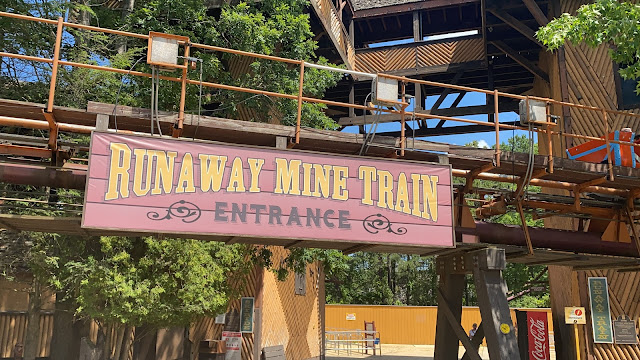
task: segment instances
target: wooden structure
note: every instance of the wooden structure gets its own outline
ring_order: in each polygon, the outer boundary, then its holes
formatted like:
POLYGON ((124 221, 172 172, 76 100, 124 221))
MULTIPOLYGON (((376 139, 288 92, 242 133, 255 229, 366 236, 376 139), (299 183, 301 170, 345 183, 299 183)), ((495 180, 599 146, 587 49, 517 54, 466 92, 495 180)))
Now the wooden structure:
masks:
MULTIPOLYGON (((324 276, 321 264, 316 263, 308 266, 300 281, 305 291, 301 293, 296 291, 294 276, 289 276, 286 281, 278 281, 275 274, 262 268, 256 268, 247 276, 242 296, 255 298, 254 333, 243 333, 241 354, 242 360, 261 359, 262 349, 266 347, 281 346, 288 359, 314 359, 319 357, 322 352, 324 333, 324 276)), ((113 356, 123 359, 137 360, 144 359, 170 360, 183 355, 184 329, 179 328, 157 331, 150 335, 143 329, 144 339, 137 338, 135 329, 122 326, 108 329, 111 334, 106 340, 113 356), (149 338, 155 343, 155 353, 144 355, 132 344, 149 338), (123 358, 121 352, 127 352, 123 358)), ((10 358, 13 347, 16 343, 24 344, 26 336, 28 295, 24 282, 13 282, 0 279, 0 300, 12 296, 16 301, 2 301, 0 309, 0 358, 10 358)), ((196 321, 189 330, 189 340, 191 344, 191 359, 197 359, 199 344, 202 340, 220 339, 223 331, 233 331, 233 318, 237 321, 240 310, 240 298, 228 304, 225 324, 216 324, 215 319, 211 317, 204 317, 196 321)), ((38 357, 49 358, 54 326, 55 296, 51 295, 45 303, 39 317, 38 357)), ((92 322, 88 324, 86 336, 95 344, 98 336, 98 325, 92 322)), ((287 253, 283 248, 273 247, 274 261, 278 262, 283 260, 287 253)))
MULTIPOLYGON (((637 199, 640 194, 640 172, 636 169, 562 159, 563 150, 574 142, 595 139, 619 125, 636 126, 639 115, 619 110, 607 89, 617 81, 600 76, 602 69, 608 69, 605 49, 593 50, 571 46, 555 54, 548 54, 532 36, 535 28, 563 9, 573 11, 579 2, 526 0, 515 2, 503 0, 405 1, 386 0, 383 4, 352 0, 351 4, 313 3, 325 32, 342 61, 355 71, 323 100, 303 96, 301 78, 299 94, 281 94, 208 82, 204 86, 297 100, 299 108, 303 102, 325 103, 330 107, 329 112, 344 125, 364 125, 364 115, 377 109, 364 102, 371 87, 357 70, 382 72, 374 75, 402 82, 402 98, 411 95, 418 99, 415 116, 421 127, 414 129, 417 136, 494 131, 497 145, 501 130, 527 129, 499 119, 500 113, 515 110, 519 100, 540 100, 547 104, 547 115, 560 115, 559 126, 547 121, 538 128, 543 156, 502 152, 498 145, 492 150, 471 149, 423 141, 408 144, 405 106, 398 110, 384 109, 386 121, 401 121, 401 130, 375 137, 364 154, 377 157, 400 157, 414 161, 450 163, 454 176, 467 179, 455 192, 457 205, 456 224, 457 248, 447 250, 362 244, 331 244, 280 239, 201 237, 208 240, 256 243, 267 245, 329 247, 349 253, 360 250, 441 256, 440 314, 437 352, 444 358, 449 357, 455 338, 462 340, 472 359, 477 344, 466 341, 460 325, 459 287, 462 274, 473 273, 482 298, 483 332, 490 344, 492 359, 507 359, 517 352, 517 346, 502 324, 512 330, 500 272, 507 260, 529 264, 560 264, 566 267, 551 271, 551 289, 559 357, 572 359, 571 336, 559 322, 562 306, 585 302, 584 277, 610 268, 614 312, 637 316, 640 290, 633 279, 640 268, 637 199), (501 227, 474 221, 464 195, 471 193, 491 195, 494 200, 482 204, 476 212, 480 217, 507 211, 530 212, 547 219, 549 227, 560 225, 568 231, 501 227), (474 179, 516 183, 516 191, 500 191, 474 187, 474 179), (487 95, 487 105, 458 108, 463 96, 470 91, 487 95), (473 30, 477 33, 436 41, 428 36, 473 30), (372 43, 410 38, 410 44, 374 47, 372 43), (520 196, 527 184, 542 187, 545 192, 520 196), (423 109, 423 98, 438 94, 438 101, 429 109, 423 109), (487 114, 486 120, 460 119, 460 115, 487 114), (457 94, 451 108, 440 107, 449 94, 457 94), (368 27, 383 28, 384 32, 367 31, 368 27), (443 126, 447 122, 464 123, 459 126, 443 126)), ((0 125, 49 130, 49 139, 45 145, 32 138, 5 136, 12 143, 1 146, 5 158, 0 167, 0 181, 39 186, 82 188, 86 166, 68 161, 78 146, 57 142, 57 131, 88 133, 97 126, 112 129, 118 113, 118 130, 147 132, 149 120, 143 110, 95 103, 86 110, 54 107, 55 79, 53 75, 49 102, 45 105, 0 100, 0 125), (53 159, 52 166, 33 163, 32 159, 53 159)), ((298 149, 347 154, 362 153, 364 136, 300 128, 300 109, 297 127, 250 123, 207 117, 198 120, 185 115, 182 100, 179 113, 162 119, 161 126, 175 128, 174 135, 260 146, 294 147, 298 149)), ((114 234, 81 229, 79 217, 1 216, 0 225, 13 230, 39 230, 84 236, 114 234)), ((588 331, 582 333, 585 354, 601 359, 613 358, 607 354, 635 351, 608 345, 591 346, 588 331)), ((213 47, 205 44, 188 44, 196 48, 285 62, 301 68, 318 66, 300 61, 213 47)), ((55 73, 59 65, 82 67, 124 73, 120 70, 57 59, 44 59, 0 52, 4 56, 51 63, 55 73)), ((58 35, 64 26, 83 28, 87 26, 52 20, 35 20, 58 26, 58 35)), ((161 79, 181 83, 183 87, 200 84, 183 76, 161 79)), ((147 35, 98 30, 142 39, 147 35)), ((4 16, 34 20, 2 12, 4 16)), ((150 76, 133 70, 130 75, 150 76)), ((246 354, 255 354, 255 347, 246 354)))

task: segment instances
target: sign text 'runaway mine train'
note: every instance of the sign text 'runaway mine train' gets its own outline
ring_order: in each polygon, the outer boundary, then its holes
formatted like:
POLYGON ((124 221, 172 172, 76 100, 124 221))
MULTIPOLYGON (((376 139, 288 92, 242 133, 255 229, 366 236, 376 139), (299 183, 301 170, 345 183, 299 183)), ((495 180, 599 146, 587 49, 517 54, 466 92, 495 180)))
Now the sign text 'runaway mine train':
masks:
POLYGON ((356 157, 349 157, 297 151, 196 142, 163 138, 95 132, 92 136, 89 172, 82 226, 92 228, 175 234, 191 234, 320 240, 441 247, 453 246, 451 174, 450 166, 356 157))

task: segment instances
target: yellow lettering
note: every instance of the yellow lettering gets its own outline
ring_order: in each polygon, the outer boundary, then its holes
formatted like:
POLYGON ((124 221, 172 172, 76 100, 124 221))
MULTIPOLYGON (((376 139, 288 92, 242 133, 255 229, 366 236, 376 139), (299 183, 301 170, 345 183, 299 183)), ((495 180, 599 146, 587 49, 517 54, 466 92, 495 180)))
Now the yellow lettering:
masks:
POLYGON ((227 188, 227 192, 245 192, 246 190, 244 184, 244 178, 243 165, 242 161, 240 157, 236 157, 233 162, 232 167, 229 184, 227 188))
POLYGON ((313 164, 315 178, 314 185, 314 190, 312 196, 316 197, 320 197, 327 198, 330 196, 330 175, 332 167, 333 166, 329 165, 313 164))
POLYGON ((105 200, 110 200, 117 199, 119 195, 123 198, 127 198, 129 195, 128 185, 129 181, 129 171, 131 159, 131 149, 126 144, 120 143, 111 143, 110 146, 111 152, 111 156, 109 176, 108 190, 105 196, 105 200), (122 165, 119 164, 122 160, 122 165))
POLYGON ((177 156, 177 152, 171 151, 166 152, 159 150, 149 150, 148 152, 149 156, 153 156, 156 160, 156 166, 154 186, 151 192, 154 196, 162 193, 169 194, 173 188, 173 172, 175 163, 175 159, 177 156), (162 189, 160 184, 162 181, 162 189))
POLYGON ((182 160, 182 164, 178 181, 178 184, 176 189, 176 193, 194 193, 195 191, 194 181, 193 164, 193 156, 189 153, 185 153, 185 154, 182 160))
POLYGON ((147 155, 147 149, 134 149, 135 165, 134 176, 133 191, 136 196, 144 196, 150 191, 151 187, 152 164, 151 157, 147 155), (146 175, 143 188, 143 176, 145 160, 146 160, 146 175))
POLYGON ((201 183, 200 185, 203 192, 208 192, 210 189, 215 192, 220 191, 224 173, 227 157, 225 156, 199 154, 200 163, 201 183))
POLYGON ((264 159, 257 159, 249 158, 248 161, 250 167, 251 175, 251 183, 250 187, 249 192, 256 193, 261 191, 259 184, 259 176, 264 163, 264 159))
POLYGON ((392 174, 388 171, 384 170, 378 170, 378 178, 379 196, 377 206, 383 208, 394 209, 393 202, 394 204, 393 187, 393 178, 392 174))
POLYGON ((411 174, 413 202, 412 207, 412 215, 417 216, 422 216, 420 202, 420 174, 411 174))
POLYGON ((362 198, 361 202, 366 205, 373 205, 372 194, 372 182, 373 182, 376 170, 374 167, 366 166, 359 166, 359 180, 364 180, 362 198))
POLYGON ((424 210, 422 215, 425 219, 429 219, 429 214, 433 221, 437 222, 438 218, 437 188, 437 184, 439 180, 439 176, 434 176, 422 175, 421 178, 423 182, 424 196, 424 210), (428 212, 426 211, 428 206, 428 212))
POLYGON ((409 197, 407 185, 407 179, 405 173, 400 173, 398 180, 396 199, 395 210, 397 211, 401 211, 407 214, 411 214, 409 203, 409 197))
POLYGON ((280 158, 276 158, 276 183, 274 193, 283 194, 300 195, 300 189, 299 185, 300 181, 299 176, 301 161, 299 160, 293 160, 287 161, 287 159, 280 158))
POLYGON ((303 168, 303 176, 302 193, 300 193, 304 196, 310 196, 312 195, 311 190, 311 170, 313 166, 313 164, 309 163, 304 163, 302 164, 303 168))
POLYGON ((346 188, 346 183, 348 176, 348 167, 340 166, 333 166, 334 178, 333 194, 332 198, 335 200, 348 200, 348 191, 346 188))

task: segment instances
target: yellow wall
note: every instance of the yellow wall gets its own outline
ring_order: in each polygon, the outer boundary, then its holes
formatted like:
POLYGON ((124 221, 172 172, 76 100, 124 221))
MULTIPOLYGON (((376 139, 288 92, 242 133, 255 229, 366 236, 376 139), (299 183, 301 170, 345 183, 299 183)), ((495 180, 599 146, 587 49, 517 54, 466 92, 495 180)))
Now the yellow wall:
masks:
MULTIPOLYGON (((364 321, 375 321, 376 330, 380 332, 380 342, 387 344, 419 344, 434 345, 435 335, 437 307, 366 305, 327 305, 325 306, 326 314, 325 324, 327 330, 364 330, 364 321), (356 321, 346 320, 347 313, 356 313, 356 321)), ((462 315, 462 325, 467 332, 474 323, 481 324, 480 310, 476 307, 464 307, 462 315)), ((550 329, 552 332, 551 314, 549 309, 526 309, 547 312, 550 329)), ((515 324, 515 312, 512 308, 512 317, 515 324)))

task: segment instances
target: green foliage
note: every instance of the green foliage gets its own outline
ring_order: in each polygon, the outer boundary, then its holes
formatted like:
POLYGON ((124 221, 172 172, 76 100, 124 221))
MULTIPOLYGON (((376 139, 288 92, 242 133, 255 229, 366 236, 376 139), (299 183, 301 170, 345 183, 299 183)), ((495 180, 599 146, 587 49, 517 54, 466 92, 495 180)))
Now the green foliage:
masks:
POLYGON ((640 75, 640 5, 614 0, 598 0, 593 3, 581 6, 575 15, 564 14, 540 29, 536 34, 537 38, 551 50, 557 49, 569 41, 576 43, 584 43, 592 47, 596 47, 602 44, 610 44, 610 54, 613 60, 624 67, 619 72, 624 79, 638 79, 640 75))
POLYGON ((234 298, 242 288, 242 278, 253 266, 253 261, 245 261, 253 255, 252 248, 244 245, 226 246, 222 243, 180 239, 136 238, 107 237, 86 239, 66 236, 38 235, 32 253, 32 267, 36 275, 75 303, 77 314, 105 323, 138 326, 143 324, 159 327, 188 324, 199 316, 216 314, 225 311, 229 299, 234 298))

